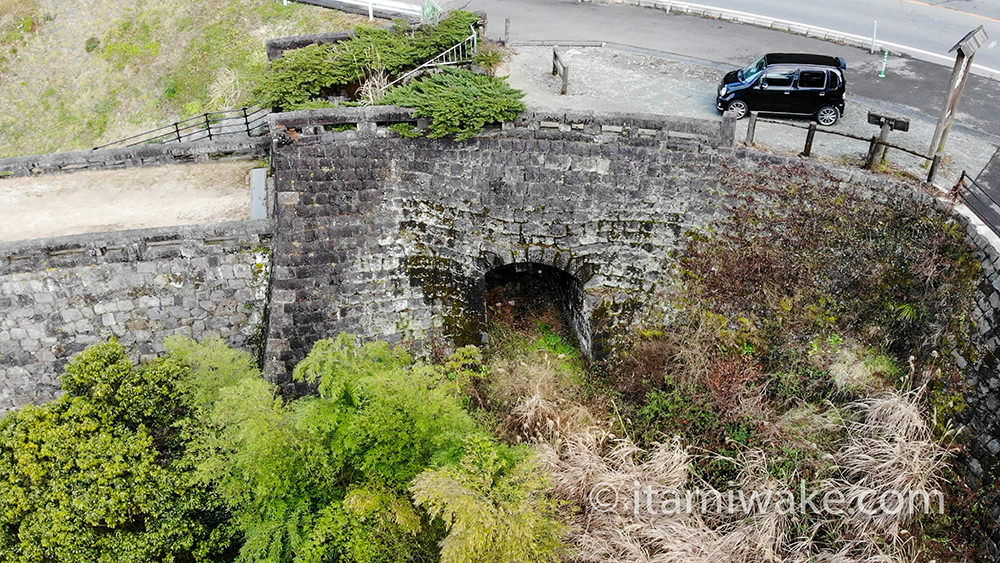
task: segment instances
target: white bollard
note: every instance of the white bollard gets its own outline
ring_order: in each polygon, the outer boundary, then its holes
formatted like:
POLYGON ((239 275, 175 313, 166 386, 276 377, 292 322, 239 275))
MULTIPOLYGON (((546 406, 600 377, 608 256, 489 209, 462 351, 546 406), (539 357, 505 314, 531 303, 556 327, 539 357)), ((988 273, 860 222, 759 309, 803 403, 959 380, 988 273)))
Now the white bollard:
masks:
POLYGON ((870 54, 874 54, 876 50, 877 25, 877 20, 873 20, 873 31, 871 47, 870 54))

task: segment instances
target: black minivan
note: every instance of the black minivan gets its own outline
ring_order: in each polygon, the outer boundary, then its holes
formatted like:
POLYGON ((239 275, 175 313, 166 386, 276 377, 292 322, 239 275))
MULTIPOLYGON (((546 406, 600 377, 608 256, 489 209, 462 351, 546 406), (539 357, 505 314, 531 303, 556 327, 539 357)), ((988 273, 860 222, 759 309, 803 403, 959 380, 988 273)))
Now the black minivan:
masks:
POLYGON ((819 124, 826 126, 834 125, 845 110, 844 94, 846 87, 845 71, 846 63, 843 58, 809 54, 772 53, 761 57, 745 68, 727 73, 717 91, 717 107, 719 111, 731 111, 738 120, 754 110, 764 113, 813 116, 819 124))

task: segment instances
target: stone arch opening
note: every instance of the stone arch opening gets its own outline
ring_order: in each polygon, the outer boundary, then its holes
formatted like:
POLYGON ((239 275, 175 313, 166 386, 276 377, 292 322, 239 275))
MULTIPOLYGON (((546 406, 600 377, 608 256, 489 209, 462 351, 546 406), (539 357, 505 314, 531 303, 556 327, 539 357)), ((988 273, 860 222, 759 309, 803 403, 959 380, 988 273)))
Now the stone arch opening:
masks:
POLYGON ((583 283, 575 276, 559 268, 534 262, 518 262, 497 267, 487 272, 485 278, 485 290, 487 322, 494 320, 498 317, 525 316, 543 311, 546 306, 554 306, 558 313, 565 332, 574 337, 581 352, 588 356, 591 352, 591 333, 585 304, 583 283))

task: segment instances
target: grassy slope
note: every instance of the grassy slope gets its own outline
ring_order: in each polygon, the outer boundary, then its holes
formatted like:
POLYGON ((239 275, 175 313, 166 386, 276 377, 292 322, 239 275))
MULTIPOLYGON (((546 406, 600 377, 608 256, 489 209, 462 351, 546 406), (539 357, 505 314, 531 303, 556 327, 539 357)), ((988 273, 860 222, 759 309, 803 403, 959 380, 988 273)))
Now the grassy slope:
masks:
POLYGON ((17 5, 17 20, 3 29, 16 27, 25 15, 32 15, 37 27, 34 34, 0 35, 0 47, 10 60, 0 65, 0 157, 88 148, 206 111, 238 107, 247 103, 251 76, 266 64, 263 40, 272 37, 350 29, 365 19, 330 10, 297 4, 284 5, 278 0, 33 0, 37 7, 21 0, 0 0, 0 24, 4 24, 17 5))

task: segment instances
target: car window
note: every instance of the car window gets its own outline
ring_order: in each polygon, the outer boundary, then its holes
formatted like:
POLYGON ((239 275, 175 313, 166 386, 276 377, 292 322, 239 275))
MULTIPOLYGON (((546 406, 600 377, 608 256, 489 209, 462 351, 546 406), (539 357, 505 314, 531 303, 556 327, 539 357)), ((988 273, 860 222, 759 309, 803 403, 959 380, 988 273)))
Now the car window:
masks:
POLYGON ((741 70, 739 74, 742 80, 751 81, 765 68, 766 64, 764 57, 761 57, 749 66, 741 70))
POLYGON ((834 90, 840 87, 841 83, 840 75, 836 72, 830 71, 830 80, 829 89, 834 90))
POLYGON ((795 72, 794 70, 769 70, 764 77, 764 82, 768 88, 772 88, 791 87, 794 78, 795 72))
POLYGON ((799 74, 798 85, 799 88, 824 88, 826 81, 826 71, 803 71, 799 74))

